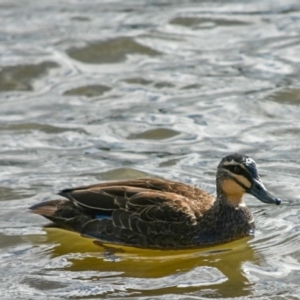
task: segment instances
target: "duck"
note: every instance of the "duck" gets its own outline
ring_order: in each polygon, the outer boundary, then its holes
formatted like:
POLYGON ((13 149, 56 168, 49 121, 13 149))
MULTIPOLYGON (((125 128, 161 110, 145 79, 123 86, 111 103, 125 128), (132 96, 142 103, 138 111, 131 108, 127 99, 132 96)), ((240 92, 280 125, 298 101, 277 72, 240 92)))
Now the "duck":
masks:
POLYGON ((249 208, 245 204, 243 196, 247 193, 252 195, 264 203, 279 205, 281 200, 269 192, 265 187, 258 173, 255 161, 246 155, 236 153, 225 156, 217 166, 216 180, 216 197, 198 187, 175 181, 158 178, 146 178, 107 182, 86 186, 64 189, 58 194, 65 198, 41 202, 30 207, 31 211, 50 220, 52 226, 76 232, 85 237, 90 238, 103 245, 110 244, 141 248, 166 250, 170 249, 186 249, 211 246, 229 242, 255 234, 255 224, 253 216, 249 208))

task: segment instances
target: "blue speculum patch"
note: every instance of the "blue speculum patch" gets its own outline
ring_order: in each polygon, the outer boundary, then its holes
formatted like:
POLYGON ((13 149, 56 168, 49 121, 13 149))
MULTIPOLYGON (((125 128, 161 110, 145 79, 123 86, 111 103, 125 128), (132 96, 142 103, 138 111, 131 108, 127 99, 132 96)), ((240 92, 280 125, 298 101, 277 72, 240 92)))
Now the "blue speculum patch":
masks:
POLYGON ((103 219, 109 219, 112 217, 109 215, 96 215, 95 217, 98 219, 102 220, 103 219))

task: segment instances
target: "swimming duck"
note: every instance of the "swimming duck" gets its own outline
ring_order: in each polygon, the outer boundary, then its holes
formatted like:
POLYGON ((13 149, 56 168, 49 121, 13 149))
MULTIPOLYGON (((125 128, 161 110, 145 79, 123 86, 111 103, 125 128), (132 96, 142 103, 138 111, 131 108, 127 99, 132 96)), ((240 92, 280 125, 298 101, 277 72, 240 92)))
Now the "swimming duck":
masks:
POLYGON ((243 194, 249 193, 265 203, 280 205, 281 201, 270 193, 264 186, 258 174, 255 161, 247 156, 235 153, 224 157, 218 165, 216 177, 216 198, 205 191, 193 186, 174 181, 154 178, 149 178, 110 182, 62 190, 59 194, 67 199, 50 200, 35 205, 30 208, 32 212, 43 216, 52 221, 55 226, 80 233, 82 236, 96 239, 101 243, 116 244, 153 249, 182 249, 213 245, 227 242, 253 234, 255 230, 254 220, 251 212, 243 200, 243 194))

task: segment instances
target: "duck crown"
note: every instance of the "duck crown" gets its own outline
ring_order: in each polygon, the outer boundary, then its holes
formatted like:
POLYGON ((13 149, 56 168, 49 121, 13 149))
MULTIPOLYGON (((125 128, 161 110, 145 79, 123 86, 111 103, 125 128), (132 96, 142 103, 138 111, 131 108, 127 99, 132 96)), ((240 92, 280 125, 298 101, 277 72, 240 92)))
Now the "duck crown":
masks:
POLYGON ((227 156, 223 158, 219 164, 218 169, 219 170, 224 168, 228 170, 233 173, 245 176, 248 180, 249 178, 249 174, 251 178, 259 179, 259 177, 255 161, 251 158, 245 155, 239 153, 235 153, 227 156), (241 171, 243 170, 247 171, 245 172, 241 171))

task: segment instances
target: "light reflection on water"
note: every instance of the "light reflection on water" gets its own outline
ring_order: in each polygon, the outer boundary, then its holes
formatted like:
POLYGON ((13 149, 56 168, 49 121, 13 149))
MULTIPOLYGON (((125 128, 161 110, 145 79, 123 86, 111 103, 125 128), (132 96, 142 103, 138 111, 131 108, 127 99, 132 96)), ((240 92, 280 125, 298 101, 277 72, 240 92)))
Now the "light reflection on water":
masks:
MULTIPOLYGON (((50 274, 44 280, 52 280, 50 276, 53 272, 52 268, 59 268, 63 267, 68 275, 65 281, 60 279, 60 284, 66 283, 67 288, 62 288, 60 292, 64 293, 75 288, 78 292, 84 287, 90 289, 91 293, 95 288, 102 289, 103 294, 116 295, 123 290, 126 294, 130 295, 127 290, 134 292, 144 291, 146 296, 150 291, 152 295, 164 293, 168 293, 178 287, 178 294, 185 293, 186 287, 191 292, 196 292, 200 286, 210 287, 214 289, 219 285, 224 288, 224 295, 231 292, 226 290, 226 286, 221 286, 229 280, 234 282, 236 296, 248 294, 242 291, 249 283, 241 271, 243 261, 255 260, 253 251, 247 243, 247 239, 222 246, 198 250, 174 251, 153 251, 108 245, 103 248, 79 237, 75 234, 69 234, 59 230, 47 229, 47 236, 40 241, 35 240, 36 236, 26 238, 32 243, 45 245, 46 240, 48 244, 56 245, 51 253, 52 263, 50 274), (110 291, 102 288, 110 283, 110 291), (75 280, 70 288, 70 277, 75 280), (232 259, 231 265, 225 262, 232 259), (98 286, 101 281, 101 287, 98 286)), ((33 275, 33 281, 37 278, 33 275)))
POLYGON ((158 299, 196 299, 252 296, 267 299, 281 297, 299 297, 299 194, 300 107, 299 62, 300 7, 299 1, 249 1, 245 3, 233 1, 198 2, 86 1, 65 1, 61 3, 42 1, 21 2, 1 0, 0 5, 1 24, 0 33, 0 196, 0 274, 0 299, 54 299, 72 297, 101 298, 158 299), (71 233, 42 227, 46 221, 29 213, 27 209, 32 204, 51 198, 59 189, 106 180, 158 176, 198 185, 214 194, 215 168, 223 156, 234 151, 244 152, 256 160, 267 189, 287 201, 278 207, 264 205, 249 196, 246 201, 254 213, 259 230, 254 237, 211 248, 186 251, 152 251, 110 246, 102 247, 71 233))

